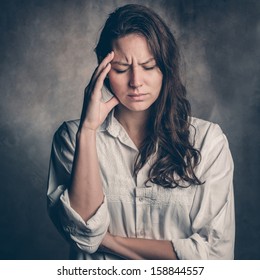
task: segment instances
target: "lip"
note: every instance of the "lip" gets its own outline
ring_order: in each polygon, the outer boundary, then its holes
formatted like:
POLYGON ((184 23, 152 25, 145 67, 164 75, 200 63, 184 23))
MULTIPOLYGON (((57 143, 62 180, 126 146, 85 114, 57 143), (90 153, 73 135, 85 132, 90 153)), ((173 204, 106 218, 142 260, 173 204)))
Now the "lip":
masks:
POLYGON ((136 101, 140 101, 144 100, 147 95, 147 93, 141 93, 139 94, 128 94, 128 96, 131 100, 136 101))

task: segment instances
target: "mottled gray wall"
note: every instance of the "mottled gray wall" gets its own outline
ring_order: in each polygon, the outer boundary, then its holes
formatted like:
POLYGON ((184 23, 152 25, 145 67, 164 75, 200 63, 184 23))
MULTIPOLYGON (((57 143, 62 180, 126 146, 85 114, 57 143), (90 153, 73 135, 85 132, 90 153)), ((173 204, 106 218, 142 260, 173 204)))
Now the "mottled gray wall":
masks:
MULTIPOLYGON (((48 166, 52 135, 63 120, 78 118, 80 114, 83 90, 90 77, 96 62, 93 51, 100 29, 107 16, 114 8, 123 4, 136 1, 79 1, 57 0, 35 1, 1 0, 0 5, 0 29, 1 33, 0 54, 1 83, 0 92, 0 183, 0 259, 66 259, 68 254, 68 246, 58 234, 47 216, 45 195, 48 166)), ((194 115, 219 123, 228 137, 235 162, 235 189, 237 226, 236 259, 260 259, 260 217, 260 202, 259 117, 260 75, 259 71, 260 25, 259 17, 260 7, 258 0, 188 0, 150 1, 142 1, 142 3, 155 9, 171 27, 179 42, 185 62, 185 69, 183 76, 188 88, 194 115)))

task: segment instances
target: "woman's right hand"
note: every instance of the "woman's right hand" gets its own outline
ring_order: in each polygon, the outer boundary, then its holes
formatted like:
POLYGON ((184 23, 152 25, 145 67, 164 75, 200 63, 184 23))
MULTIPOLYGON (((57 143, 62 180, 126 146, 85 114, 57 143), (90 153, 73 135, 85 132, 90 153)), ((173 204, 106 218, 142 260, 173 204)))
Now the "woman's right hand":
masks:
POLYGON ((85 91, 84 101, 81 116, 80 127, 80 131, 87 129, 87 130, 91 130, 96 131, 97 129, 103 122, 109 113, 119 102, 117 98, 113 96, 108 102, 102 102, 102 94, 101 90, 103 86, 105 79, 111 68, 111 62, 115 56, 113 51, 107 55, 96 69, 92 76, 90 82, 85 91))

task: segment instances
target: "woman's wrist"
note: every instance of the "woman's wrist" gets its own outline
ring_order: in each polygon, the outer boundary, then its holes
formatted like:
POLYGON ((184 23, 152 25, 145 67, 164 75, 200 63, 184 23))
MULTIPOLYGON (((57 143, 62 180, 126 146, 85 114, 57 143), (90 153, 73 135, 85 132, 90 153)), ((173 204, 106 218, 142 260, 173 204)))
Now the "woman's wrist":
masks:
POLYGON ((129 247, 129 238, 125 237, 117 236, 112 236, 111 239, 110 243, 111 245, 110 249, 118 255, 119 255, 124 258, 133 260, 142 259, 134 250, 133 251, 130 245, 129 247))
POLYGON ((96 130, 86 127, 84 127, 82 126, 78 131, 76 137, 77 141, 79 141, 95 137, 96 135, 96 130))

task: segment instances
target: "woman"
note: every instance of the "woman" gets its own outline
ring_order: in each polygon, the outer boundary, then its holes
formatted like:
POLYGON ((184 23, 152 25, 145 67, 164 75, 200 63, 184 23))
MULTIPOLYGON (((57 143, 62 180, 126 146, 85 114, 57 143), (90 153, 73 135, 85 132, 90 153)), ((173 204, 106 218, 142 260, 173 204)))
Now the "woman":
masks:
POLYGON ((71 258, 84 259, 232 259, 234 248, 234 210, 232 176, 233 172, 233 164, 226 138, 218 125, 191 117, 185 89, 180 80, 178 50, 174 37, 163 21, 151 9, 138 5, 127 5, 118 9, 109 16, 102 31, 96 49, 99 65, 95 71, 85 92, 84 102, 80 121, 65 122, 58 130, 54 137, 50 167, 48 191, 48 205, 50 216, 59 230, 71 244, 71 258))

